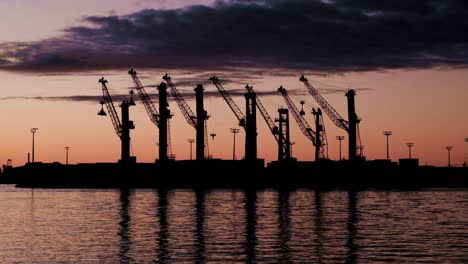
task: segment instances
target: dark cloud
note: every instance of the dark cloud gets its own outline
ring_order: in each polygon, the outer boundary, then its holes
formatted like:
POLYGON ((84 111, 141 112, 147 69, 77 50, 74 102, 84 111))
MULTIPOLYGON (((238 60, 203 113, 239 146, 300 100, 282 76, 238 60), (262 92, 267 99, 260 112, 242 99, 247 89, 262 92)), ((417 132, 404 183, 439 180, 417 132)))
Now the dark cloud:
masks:
POLYGON ((401 68, 419 68, 439 66, 464 67, 468 64, 468 1, 458 0, 437 1, 433 0, 364 0, 360 1, 342 0, 273 0, 269 1, 251 0, 232 0, 228 1, 218 1, 212 6, 191 6, 183 9, 163 10, 146 10, 123 16, 93 16, 85 18, 82 25, 66 29, 63 37, 31 43, 5 43, 0 45, 0 51, 3 58, 14 58, 17 64, 8 68, 22 70, 72 70, 137 67, 141 68, 156 67, 164 69, 202 69, 218 71, 242 68, 287 69, 294 71, 315 71, 330 72, 375 70, 401 68))
MULTIPOLYGON (((68 96, 16 96, 0 97, 0 100, 10 100, 27 99, 32 100, 55 101, 84 102, 99 103, 102 99, 102 95, 72 95, 68 96)), ((195 99, 195 92, 188 89, 178 89, 180 93, 186 101, 190 101, 195 99)), ((129 99, 129 94, 116 94, 111 96, 113 101, 116 105, 124 99, 129 99)), ((246 91, 245 89, 230 89, 229 92, 230 96, 235 97, 243 97, 246 91)), ((204 94, 205 98, 221 98, 220 93, 216 90, 211 90, 209 91, 205 91, 204 94)), ((158 104, 158 95, 154 93, 148 93, 154 104, 158 104)), ((260 92, 261 96, 276 95, 279 93, 276 91, 269 91, 265 92, 260 92)), ((137 103, 139 100, 138 94, 134 94, 134 99, 137 103)), ((168 100, 173 102, 173 98, 171 97, 169 91, 168 100)), ((174 107, 176 107, 174 102, 174 107)))

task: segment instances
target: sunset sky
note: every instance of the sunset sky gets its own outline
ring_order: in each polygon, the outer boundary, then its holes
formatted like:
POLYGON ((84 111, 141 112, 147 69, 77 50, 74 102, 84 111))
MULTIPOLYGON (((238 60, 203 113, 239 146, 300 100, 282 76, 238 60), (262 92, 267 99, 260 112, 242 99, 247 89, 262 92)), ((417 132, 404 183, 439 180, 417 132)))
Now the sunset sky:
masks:
MULTIPOLYGON (((210 115, 208 130, 217 134, 214 140, 209 139, 210 152, 215 158, 232 159, 232 134, 229 129, 237 126, 237 120, 208 78, 216 74, 241 109, 245 111, 244 86, 251 83, 272 117, 277 117, 277 108, 286 105, 276 89, 282 85, 292 94, 299 108, 299 100, 306 100, 307 121, 313 126, 313 118, 309 111, 318 105, 298 79, 303 73, 338 112, 347 120, 346 89, 356 89, 356 112, 361 119, 360 130, 366 159, 384 159, 386 155, 386 139, 382 132, 390 129, 390 157, 394 160, 408 157, 407 142, 415 142, 411 155, 420 159, 420 164, 447 165, 447 144, 452 146, 452 164, 461 165, 468 152, 468 143, 463 140, 468 137, 468 41, 468 2, 461 0, 433 1, 428 0, 376 1, 316 0, 233 0, 229 1, 133 0, 70 1, 56 0, 0 0, 0 83, 2 90, 0 97, 0 117, 2 121, 0 143, 0 165, 12 158, 14 166, 24 165, 31 150, 32 136, 30 128, 37 127, 35 161, 50 162, 65 162, 65 145, 70 147, 70 162, 116 162, 120 157, 120 141, 113 129, 110 118, 98 116, 102 93, 98 79, 105 76, 116 106, 134 85, 127 71, 134 67, 158 107, 156 84, 160 83, 164 74, 169 74, 195 112, 194 88, 199 82, 205 85, 205 107, 210 115)), ((137 129, 131 131, 132 151, 139 162, 153 162, 157 157, 157 128, 150 121, 141 102, 136 100, 137 105, 129 111, 137 129)), ((186 140, 195 137, 195 131, 184 119, 175 102, 170 100, 170 108, 174 116, 170 124, 173 149, 176 159, 189 159, 189 144, 186 140)), ((267 162, 277 158, 277 145, 266 124, 258 113, 258 152, 267 162)), ((291 115, 290 125, 294 156, 301 160, 313 160, 314 152, 313 145, 301 132, 291 115)), ((325 117, 330 159, 338 159, 338 135, 346 135, 342 151, 347 158, 347 135, 325 117)), ((244 134, 242 130, 236 137, 237 158, 244 154, 244 134)))

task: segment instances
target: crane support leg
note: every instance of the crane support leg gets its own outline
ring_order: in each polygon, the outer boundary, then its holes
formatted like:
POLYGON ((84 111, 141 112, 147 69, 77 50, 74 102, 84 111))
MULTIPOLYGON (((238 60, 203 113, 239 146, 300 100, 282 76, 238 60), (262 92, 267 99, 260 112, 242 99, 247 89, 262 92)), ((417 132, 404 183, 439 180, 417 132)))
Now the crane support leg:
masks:
POLYGON ((315 161, 318 161, 320 158, 320 153, 322 145, 321 138, 322 126, 320 123, 320 116, 321 112, 317 111, 314 109, 313 113, 315 121, 316 130, 315 131, 315 161))
POLYGON ((203 98, 203 93, 204 89, 202 84, 198 84, 196 88, 195 87, 196 97, 196 110, 197 116, 196 121, 197 119, 196 136, 196 159, 199 160, 204 160, 204 156, 205 144, 204 140, 205 132, 205 121, 207 117, 207 113, 204 109, 203 98))
POLYGON ((246 127, 245 150, 245 160, 253 160, 257 159, 257 136, 256 113, 256 94, 250 91, 245 94, 246 102, 246 127))
POLYGON ((357 121, 358 123, 357 116, 355 110, 355 100, 354 98, 356 94, 354 90, 350 89, 346 94, 347 99, 348 103, 348 113, 349 127, 347 131, 348 132, 349 146, 349 160, 353 162, 357 160, 357 133, 356 135, 357 121))
POLYGON ((168 120, 170 116, 170 110, 168 109, 167 94, 167 87, 165 83, 161 83, 158 87, 159 97, 159 152, 159 160, 164 161, 168 160, 168 120))
POLYGON ((136 159, 130 157, 130 129, 134 129, 134 126, 133 121, 129 120, 129 107, 131 104, 126 100, 124 100, 120 106, 121 108, 122 119, 121 140, 121 158, 120 162, 123 163, 130 163, 136 159))
POLYGON ((278 120, 279 124, 279 131, 278 152, 278 160, 287 160, 291 158, 290 151, 290 143, 289 122, 289 114, 288 109, 284 108, 280 108, 279 110, 278 108, 279 116, 278 120))

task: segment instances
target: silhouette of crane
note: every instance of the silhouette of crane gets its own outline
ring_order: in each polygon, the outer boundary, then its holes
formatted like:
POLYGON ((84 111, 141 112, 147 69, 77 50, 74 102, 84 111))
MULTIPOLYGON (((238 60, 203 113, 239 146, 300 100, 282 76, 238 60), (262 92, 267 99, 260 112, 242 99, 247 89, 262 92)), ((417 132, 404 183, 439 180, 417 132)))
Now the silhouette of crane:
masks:
POLYGON ((246 115, 242 112, 235 102, 231 97, 227 91, 221 84, 219 80, 216 76, 210 77, 210 79, 222 96, 238 120, 240 126, 244 128, 246 134, 245 139, 245 159, 252 160, 257 159, 257 142, 256 109, 257 107, 255 99, 256 95, 249 91, 245 94, 246 102, 246 115))
POLYGON ((168 74, 163 75, 163 79, 167 84, 169 86, 171 95, 175 100, 183 115, 188 124, 195 128, 197 132, 196 143, 196 152, 197 160, 201 160, 209 156, 208 137, 206 128, 206 121, 209 117, 206 112, 203 108, 203 86, 200 84, 195 88, 197 100, 197 117, 193 112, 186 102, 181 94, 176 87, 171 78, 168 74), (201 107, 198 106, 201 103, 201 107))
POLYGON ((359 130, 359 120, 355 112, 355 106, 354 101, 355 91, 351 89, 346 93, 348 100, 348 109, 349 121, 346 121, 325 99, 309 82, 303 74, 299 79, 304 84, 311 95, 317 102, 323 110, 329 117, 335 125, 344 130, 348 133, 349 137, 349 159, 353 161, 357 159, 357 150, 360 150, 359 156, 362 156, 361 140, 359 130))
POLYGON ((172 149, 170 137, 170 128, 169 121, 172 116, 168 108, 167 99, 167 93, 165 87, 161 87, 161 85, 158 87, 160 100, 160 113, 158 112, 151 99, 147 93, 138 76, 136 71, 132 68, 128 73, 130 74, 135 85, 137 91, 148 115, 150 119, 159 129, 159 160, 166 160, 173 157, 172 153, 172 149))
POLYGON ((107 80, 106 81, 103 76, 98 82, 102 84, 103 100, 99 103, 101 103, 101 109, 98 113, 98 115, 103 116, 107 115, 103 108, 104 103, 105 104, 110 116, 114 129, 116 133, 119 137, 121 141, 121 160, 118 162, 125 163, 134 162, 136 161, 135 157, 130 157, 130 130, 135 128, 133 121, 129 120, 129 107, 135 105, 133 98, 133 91, 129 91, 131 96, 129 100, 125 99, 124 98, 120 106, 122 110, 121 117, 122 115, 122 123, 119 118, 108 89, 106 84, 107 80))
POLYGON ((323 126, 323 121, 322 119, 315 117, 321 115, 320 109, 317 111, 313 108, 314 117, 316 121, 316 131, 313 130, 303 116, 305 115, 304 110, 299 111, 292 101, 288 94, 287 90, 282 86, 278 90, 281 94, 286 103, 288 108, 296 121, 302 132, 312 143, 316 147, 315 156, 316 161, 320 159, 326 158, 325 156, 324 145, 322 139, 324 138, 321 132, 324 132, 323 126))
POLYGON ((209 78, 218 90, 238 120, 239 122, 239 126, 244 127, 245 130, 246 122, 246 118, 244 114, 237 105, 226 90, 221 84, 218 78, 219 77, 214 76, 209 78))
MULTIPOLYGON (((280 133, 280 129, 275 124, 273 120, 268 113, 254 90, 252 86, 246 85, 246 89, 250 92, 255 93, 256 104, 263 118, 267 124, 271 132, 275 139, 278 143, 278 160, 285 159, 290 159, 290 142, 289 138, 283 138, 281 137, 286 136, 290 133, 280 133)), ((282 124, 282 123, 289 125, 289 121, 288 114, 285 113, 284 109, 280 109, 279 114, 280 112, 280 118, 276 120, 282 124)))

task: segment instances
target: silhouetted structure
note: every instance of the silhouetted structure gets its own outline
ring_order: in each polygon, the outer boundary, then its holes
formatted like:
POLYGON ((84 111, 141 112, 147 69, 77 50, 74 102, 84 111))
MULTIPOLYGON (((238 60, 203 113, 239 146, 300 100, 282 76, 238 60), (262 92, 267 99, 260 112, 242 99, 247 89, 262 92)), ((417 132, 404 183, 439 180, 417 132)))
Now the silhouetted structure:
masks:
POLYGON ((287 160, 291 158, 290 151, 290 143, 289 122, 289 113, 288 109, 283 108, 279 108, 281 109, 278 109, 279 117, 275 120, 279 123, 278 128, 279 126, 279 131, 278 136, 279 134, 278 149, 278 160, 287 160))
POLYGON ((37 132, 38 128, 31 128, 32 138, 32 163, 36 162, 35 161, 35 133, 37 132))
POLYGON ((196 160, 204 160, 205 156, 205 123, 208 118, 207 112, 204 109, 203 97, 203 93, 204 89, 202 84, 198 84, 194 90, 196 93, 196 111, 197 115, 196 122, 197 120, 196 135, 196 160))
POLYGON ((71 148, 67 146, 65 147, 66 153, 66 165, 68 165, 68 156, 69 148, 71 148))
POLYGON ((355 98, 354 98, 356 94, 354 90, 350 89, 345 95, 346 95, 348 104, 348 124, 347 131, 349 135, 349 149, 348 147, 349 155, 349 160, 352 161, 356 161, 357 159, 357 130, 358 120, 357 115, 355 111, 355 98))
POLYGON ((316 135, 315 136, 316 141, 315 145, 320 147, 316 147, 315 154, 315 160, 324 159, 328 158, 328 149, 327 151, 328 146, 327 137, 326 138, 325 128, 323 120, 322 112, 320 108, 314 109, 316 108, 312 108, 312 113, 314 116, 316 130, 315 131, 316 135))
POLYGON ((386 159, 389 160, 390 160, 389 155, 389 136, 392 135, 392 131, 384 131, 383 133, 386 137, 386 159))
MULTIPOLYGON (((278 90, 281 94, 286 103, 288 108, 292 114, 302 132, 312 143, 315 147, 315 159, 316 161, 320 159, 320 153, 322 153, 321 147, 322 147, 320 131, 320 123, 319 126, 319 130, 314 131, 308 123, 303 116, 306 112, 302 109, 303 110, 299 111, 292 101, 288 94, 286 89, 282 85, 278 90)), ((302 106, 304 103, 302 100, 301 102, 302 106)), ((320 122, 319 118, 316 122, 320 122)), ((314 111, 315 113, 315 108, 314 111)))
POLYGON ((190 145, 190 160, 192 160, 192 144, 196 141, 193 139, 187 139, 187 141, 190 145))
POLYGON ((159 160, 162 161, 168 160, 168 125, 169 119, 171 115, 170 111, 168 107, 169 105, 167 99, 167 87, 165 83, 161 83, 158 87, 159 99, 159 160))
MULTIPOLYGON (((210 77, 210 79, 218 90, 236 117, 239 122, 239 126, 243 127, 246 133, 245 140, 245 153, 244 158, 247 160, 257 160, 257 147, 256 106, 256 95, 252 91, 248 91, 245 95, 246 101, 246 110, 248 117, 248 119, 240 109, 224 87, 221 84, 219 79, 216 76, 210 77)), ((250 88, 247 85, 246 88, 250 88)))
POLYGON ((281 144, 280 141, 279 130, 261 102, 259 98, 254 91, 252 86, 246 85, 245 88, 250 92, 254 94, 255 94, 255 98, 256 106, 259 110, 261 114, 268 126, 272 134, 275 138, 279 145, 280 146, 284 148, 288 147, 287 151, 286 149, 281 150, 282 153, 285 153, 290 152, 289 145, 281 144))
POLYGON ((343 136, 336 136, 336 138, 339 142, 339 160, 342 160, 342 156, 341 145, 341 141, 344 140, 345 137, 343 136))
POLYGON ((205 110, 203 108, 203 87, 204 86, 200 85, 195 88, 196 94, 197 109, 197 113, 199 121, 180 93, 177 89, 171 78, 168 74, 163 75, 163 80, 166 82, 170 89, 171 94, 181 111, 187 123, 196 129, 196 160, 204 160, 205 156, 204 153, 205 149, 204 140, 206 132, 204 128, 205 121, 208 117, 205 110))
MULTIPOLYGON (((107 80, 102 77, 99 81, 102 85, 103 97, 103 101, 101 101, 101 105, 106 104, 106 106, 110 115, 115 131, 121 140, 121 159, 118 161, 122 163, 136 162, 136 157, 130 157, 130 129, 135 129, 133 122, 129 118, 129 107, 135 105, 135 104, 131 95, 130 100, 124 99, 120 105, 121 111, 122 123, 119 119, 110 95, 106 84, 107 80)), ((98 114, 99 115, 103 116, 107 115, 102 107, 98 114)), ((130 95, 134 94, 131 90, 130 95)))
POLYGON ((448 152, 448 167, 451 167, 451 150, 454 148, 451 146, 446 146, 446 148, 448 152))
POLYGON ((409 151, 409 159, 413 158, 411 156, 411 149, 414 145, 414 143, 406 143, 407 147, 408 145, 409 151))
POLYGON ((347 98, 348 108, 348 121, 345 120, 325 99, 309 82, 304 76, 300 76, 300 81, 304 83, 308 91, 314 98, 323 110, 329 117, 335 125, 344 130, 348 133, 349 143, 349 160, 355 163, 358 157, 357 154, 357 146, 361 146, 361 142, 360 137, 358 123, 359 125, 359 120, 355 111, 355 100, 354 98, 356 94, 353 89, 348 90, 345 94, 347 98))
POLYGON ((239 129, 235 128, 230 128, 231 133, 233 133, 233 152, 232 159, 235 160, 236 160, 236 152, 235 148, 236 144, 236 134, 239 133, 239 129))
POLYGON ((247 88, 251 86, 246 85, 247 93, 244 94, 246 101, 246 128, 245 151, 245 159, 249 160, 253 160, 257 159, 257 134, 256 111, 256 94, 252 91, 247 88))
POLYGON ((168 149, 170 149, 170 141, 168 141, 169 128, 168 127, 169 118, 171 117, 170 110, 168 109, 166 85, 162 83, 158 86, 160 107, 159 105, 160 112, 159 114, 157 110, 143 86, 137 75, 137 73, 134 69, 130 69, 128 73, 130 74, 133 80, 138 93, 148 115, 150 119, 159 129, 159 160, 164 161, 168 159, 168 149))

